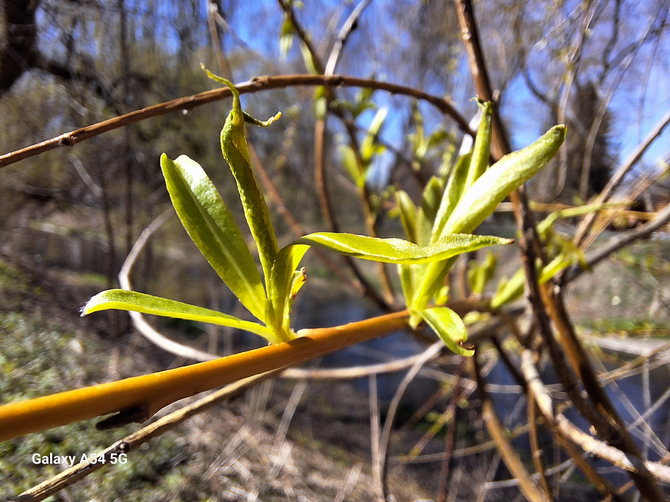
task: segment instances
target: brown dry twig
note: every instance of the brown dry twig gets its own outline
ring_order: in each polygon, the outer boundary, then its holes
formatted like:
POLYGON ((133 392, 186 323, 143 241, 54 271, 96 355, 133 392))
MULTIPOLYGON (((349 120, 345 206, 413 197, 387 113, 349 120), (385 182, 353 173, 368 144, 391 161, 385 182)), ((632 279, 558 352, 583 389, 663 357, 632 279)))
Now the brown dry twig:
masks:
MULTIPOLYGON (((580 447, 584 451, 590 454, 604 459, 630 472, 643 474, 639 469, 643 468, 653 475, 655 479, 664 483, 670 483, 670 467, 646 460, 640 462, 636 458, 585 433, 575 426, 561 413, 555 413, 553 402, 544 385, 535 366, 533 351, 527 349, 522 354, 522 370, 537 404, 546 421, 553 425, 564 437, 580 447)), ((663 500, 662 497, 654 500, 663 500)))
MULTIPOLYGON (((154 117, 191 109, 231 97, 229 88, 219 88, 155 105, 72 131, 44 141, 0 156, 0 168, 60 147, 73 146, 81 142, 109 131, 123 127, 154 117)), ((428 102, 440 111, 454 120, 463 132, 474 135, 468 124, 467 120, 460 115, 452 103, 443 98, 406 86, 357 77, 337 75, 330 76, 318 75, 283 75, 257 77, 248 82, 237 84, 236 87, 241 94, 245 94, 297 86, 314 86, 353 87, 370 88, 411 97, 428 102)))

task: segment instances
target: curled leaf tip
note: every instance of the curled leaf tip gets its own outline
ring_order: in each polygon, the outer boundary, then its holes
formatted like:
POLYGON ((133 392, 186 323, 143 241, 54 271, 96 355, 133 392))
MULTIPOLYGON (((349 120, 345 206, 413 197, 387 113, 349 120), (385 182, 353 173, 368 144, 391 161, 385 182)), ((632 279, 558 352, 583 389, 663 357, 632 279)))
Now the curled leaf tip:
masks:
POLYGON ((258 126, 263 127, 268 127, 280 118, 282 114, 279 112, 274 116, 264 121, 255 118, 250 115, 246 112, 243 112, 244 120, 247 123, 258 126))
POLYGON ((217 82, 222 83, 230 88, 233 93, 238 93, 231 81, 228 80, 220 76, 214 74, 206 67, 204 63, 200 63, 201 68, 207 75, 211 79, 217 82))

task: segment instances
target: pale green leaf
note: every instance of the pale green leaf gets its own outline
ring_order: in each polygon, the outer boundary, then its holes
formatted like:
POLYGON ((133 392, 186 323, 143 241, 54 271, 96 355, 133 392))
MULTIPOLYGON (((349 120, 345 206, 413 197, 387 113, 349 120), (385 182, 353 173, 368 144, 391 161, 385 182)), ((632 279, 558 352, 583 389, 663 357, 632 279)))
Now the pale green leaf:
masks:
POLYGON ((481 108, 482 114, 472 153, 472 157, 467 177, 466 186, 468 189, 486 170, 490 155, 490 148, 492 133, 492 103, 479 101, 479 107, 481 108))
POLYGON ((444 235, 443 231, 446 223, 461 197, 465 189, 469 166, 471 161, 471 154, 467 153, 459 158, 450 176, 444 193, 442 196, 439 208, 436 215, 431 235, 431 242, 435 242, 444 235))
POLYGON ((377 136, 385 120, 388 113, 388 108, 381 108, 377 110, 365 137, 362 141, 360 151, 363 162, 367 164, 378 151, 375 144, 377 136))
POLYGON ((424 189, 422 194, 421 205, 418 212, 417 237, 417 244, 422 245, 427 245, 431 243, 430 240, 435 220, 442 198, 444 190, 444 181, 433 175, 429 180, 424 189))
POLYGON ((207 260, 221 278, 247 309, 258 318, 264 320, 266 297, 259 272, 242 234, 238 226, 217 190, 200 165, 186 156, 181 156, 174 161, 170 159, 164 154, 161 158, 161 165, 169 193, 176 211, 190 237, 207 260))
POLYGON ((305 236, 297 240, 294 244, 316 245, 342 254, 367 260, 399 264, 422 263, 446 260, 456 255, 476 250, 486 246, 502 244, 511 244, 513 240, 496 237, 461 234, 449 235, 429 246, 418 246, 408 241, 394 238, 386 239, 343 233, 335 233, 321 232, 305 236))
POLYGON ((254 333, 273 341, 272 332, 267 328, 257 323, 242 320, 223 313, 200 307, 133 291, 115 289, 101 292, 90 299, 82 310, 82 315, 87 315, 99 311, 111 309, 140 312, 141 313, 181 319, 197 321, 240 329, 254 333))
POLYGON ((467 330, 461 318, 452 310, 446 307, 435 308, 417 311, 418 313, 451 351, 462 356, 473 356, 474 350, 465 348, 461 345, 468 340, 467 330))
POLYGON ((527 181, 543 167, 557 152, 565 137, 566 127, 560 125, 554 127, 530 146, 505 156, 479 177, 460 199, 445 225, 443 233, 470 233, 490 215, 501 201, 513 191, 527 181))
POLYGON ((415 206, 408 194, 402 190, 398 190, 396 193, 396 201, 399 209, 401 221, 404 229, 409 241, 417 243, 417 211, 415 206))
MULTIPOLYGON (((491 301, 491 308, 496 309, 521 297, 524 293, 526 282, 525 273, 524 269, 520 268, 511 279, 499 285, 498 290, 491 301)), ((538 282, 540 285, 544 284, 552 278, 559 272, 571 264, 572 260, 563 255, 559 255, 543 268, 539 258, 536 263, 536 269, 539 275, 538 282)))
POLYGON ((365 178, 362 174, 362 170, 355 153, 352 147, 348 144, 341 144, 339 147, 340 155, 344 166, 351 179, 359 188, 363 188, 365 182, 365 178))

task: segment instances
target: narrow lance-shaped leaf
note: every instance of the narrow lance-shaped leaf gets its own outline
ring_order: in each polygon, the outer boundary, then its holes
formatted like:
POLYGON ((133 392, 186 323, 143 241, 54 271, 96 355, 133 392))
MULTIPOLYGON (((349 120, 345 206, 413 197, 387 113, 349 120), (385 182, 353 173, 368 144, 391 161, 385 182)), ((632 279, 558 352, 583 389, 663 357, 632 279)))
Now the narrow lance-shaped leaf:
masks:
POLYGON ((422 263, 445 260, 454 256, 479 249, 486 246, 501 244, 511 244, 513 240, 490 236, 481 236, 461 234, 449 235, 430 246, 418 246, 408 241, 393 238, 383 239, 344 233, 335 233, 321 232, 305 236, 297 240, 294 244, 316 245, 342 254, 367 260, 399 264, 422 263))
POLYGON ((231 170, 236 180, 246 219, 258 248, 261 263, 266 279, 268 278, 278 250, 274 229, 266 203, 255 174, 252 168, 245 133, 244 122, 265 127, 269 125, 280 117, 280 113, 267 121, 260 121, 250 116, 242 111, 239 93, 232 83, 225 79, 214 75, 205 69, 209 77, 229 87, 233 96, 233 106, 226 120, 221 133, 221 146, 223 155, 231 170))
POLYGON ((433 175, 429 180, 424 189, 422 194, 421 205, 418 212, 417 223, 417 244, 424 246, 430 244, 432 229, 442 200, 444 189, 444 181, 433 175))
POLYGON ((492 103, 488 102, 479 101, 478 104, 481 109, 482 114, 477 134, 473 148, 471 160, 466 183, 466 188, 469 188, 486 170, 490 155, 490 148, 492 133, 492 103))
POLYGON ((464 356, 472 356, 475 350, 463 348, 462 344, 467 340, 467 330, 461 318, 452 310, 446 307, 438 307, 419 311, 418 313, 447 346, 451 350, 455 353, 464 356))
POLYGON ((99 311, 111 309, 140 312, 141 313, 181 319, 197 321, 240 329, 257 334, 273 342, 274 338, 272 332, 267 328, 257 323, 242 320, 232 316, 208 309, 176 301, 127 290, 114 289, 101 292, 90 299, 82 310, 82 315, 87 315, 99 311))
POLYGON ((366 134, 366 135, 361 144, 360 150, 361 152, 361 156, 366 168, 369 163, 376 152, 375 143, 376 139, 388 113, 388 109, 384 108, 377 109, 377 111, 366 134))
POLYGON ((247 309, 259 319, 264 320, 266 297, 259 272, 242 234, 231 213, 213 184, 199 164, 186 156, 181 156, 174 161, 170 159, 164 154, 161 158, 161 165, 169 193, 176 211, 187 232, 200 251, 221 278, 247 309))
POLYGON ((400 218, 408 240, 414 243, 417 243, 417 211, 415 206, 408 194, 402 190, 398 190, 396 193, 396 202, 399 208, 400 218))
POLYGON ((436 241, 443 236, 443 230, 448 219, 461 197, 465 189, 467 176, 471 159, 471 154, 467 153, 459 158, 450 176, 444 193, 442 197, 432 230, 431 239, 431 243, 436 241))
POLYGON ((553 127, 544 135, 528 147, 505 156, 479 177, 460 199, 449 218, 444 229, 444 234, 457 233, 470 233, 489 216, 503 199, 537 173, 557 152, 565 137, 566 127, 562 125, 553 127))

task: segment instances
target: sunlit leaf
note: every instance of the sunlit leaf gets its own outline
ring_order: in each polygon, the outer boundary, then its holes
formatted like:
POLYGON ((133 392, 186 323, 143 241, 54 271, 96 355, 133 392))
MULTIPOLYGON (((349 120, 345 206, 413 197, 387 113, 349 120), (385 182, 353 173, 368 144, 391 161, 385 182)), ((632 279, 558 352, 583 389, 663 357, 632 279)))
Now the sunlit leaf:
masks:
POLYGON ((467 330, 461 318, 452 310, 446 307, 437 307, 430 309, 422 310, 418 312, 421 316, 431 328, 440 338, 450 350, 457 354, 464 356, 472 356, 475 350, 463 348, 462 344, 467 341, 467 330))
POLYGON ((495 255, 489 251, 486 256, 483 262, 471 261, 468 273, 468 279, 472 292, 478 295, 482 295, 486 285, 493 275, 497 260, 495 255))
POLYGON ((363 188, 365 182, 365 178, 362 174, 361 166, 359 164, 355 153, 352 147, 348 144, 341 144, 339 149, 343 164, 352 181, 360 188, 363 188))
POLYGON ((511 244, 513 240, 490 236, 481 236, 461 234, 449 235, 430 246, 418 246, 408 241, 394 238, 386 239, 343 233, 334 233, 322 232, 308 235, 298 239, 295 243, 299 244, 316 245, 342 254, 367 260, 398 264, 423 263, 445 260, 456 255, 476 250, 486 246, 502 244, 511 244))
POLYGON ((360 151, 364 163, 369 163, 373 156, 380 152, 376 146, 376 139, 388 113, 388 108, 381 108, 377 110, 365 137, 362 141, 360 151))
POLYGON ((490 148, 492 133, 492 104, 489 102, 480 102, 478 103, 482 113, 481 118, 473 148, 471 160, 466 183, 466 187, 469 188, 486 170, 490 155, 490 148))
POLYGON ((501 201, 513 191, 527 181, 543 167, 557 152, 565 137, 566 127, 560 125, 554 127, 530 146, 505 156, 479 177, 460 199, 445 225, 443 233, 470 233, 490 215, 501 201))
POLYGON ((441 199, 440 206, 437 212, 431 235, 431 242, 435 242, 444 235, 443 231, 446 223, 461 197, 465 189, 468 171, 472 155, 468 153, 460 157, 449 177, 445 191, 441 199))
POLYGON ((294 38, 295 32, 295 27, 293 23, 289 17, 285 15, 280 34, 280 55, 284 60, 292 46, 294 38))
POLYGON ((421 205, 418 212, 417 237, 417 244, 424 246, 430 244, 430 240, 434 223, 442 198, 444 190, 444 186, 443 181, 435 176, 432 176, 429 180, 424 189, 422 194, 421 205))
MULTIPOLYGON (((491 301, 491 308, 496 309, 521 297, 524 293, 526 281, 525 276, 525 272, 521 267, 510 280, 503 282, 499 285, 498 290, 491 301)), ((551 279, 562 270, 571 264, 572 260, 563 255, 559 255, 543 268, 541 262, 538 258, 536 268, 538 275, 538 282, 541 286, 551 279)))
POLYGON ((404 229, 409 241, 417 244, 417 211, 415 206, 408 194, 402 190, 398 190, 396 193, 396 201, 399 209, 401 221, 404 229))
POLYGON ((247 309, 259 319, 264 320, 266 297, 259 272, 242 234, 238 226, 217 190, 200 165, 186 156, 181 156, 174 161, 162 154, 161 165, 171 199, 178 215, 190 237, 207 260, 221 278, 247 309))
POLYGON ((202 322, 235 328, 255 333, 272 341, 273 335, 269 329, 257 323, 242 320, 226 314, 208 309, 188 304, 137 292, 117 289, 102 291, 90 299, 82 310, 82 315, 87 315, 99 311, 111 309, 140 312, 140 313, 202 322))

